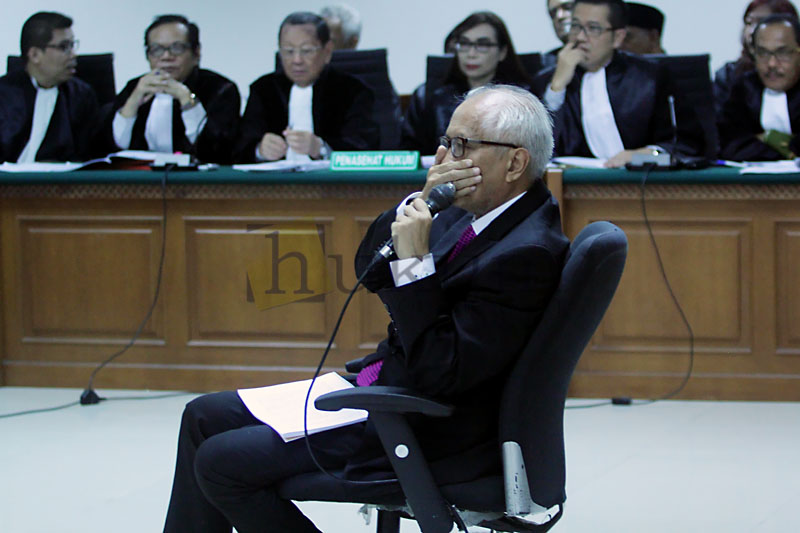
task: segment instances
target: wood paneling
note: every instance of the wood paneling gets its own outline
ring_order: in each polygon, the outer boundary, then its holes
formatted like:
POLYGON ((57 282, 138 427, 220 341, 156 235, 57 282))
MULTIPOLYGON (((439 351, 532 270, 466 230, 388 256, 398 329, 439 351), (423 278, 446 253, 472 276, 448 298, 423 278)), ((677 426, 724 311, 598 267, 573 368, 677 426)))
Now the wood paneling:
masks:
MULTIPOLYGON (((126 342, 135 326, 146 314, 155 293, 161 237, 160 220, 147 217, 23 217, 16 218, 20 246, 18 298, 21 317, 23 342, 58 342, 83 343, 126 342)), ((163 307, 158 304, 141 334, 141 338, 163 340, 163 307)))
POLYGON ((800 259, 800 222, 786 216, 800 208, 800 188, 783 187, 777 197, 747 201, 738 186, 650 186, 645 207, 653 237, 649 235, 637 187, 613 184, 565 186, 565 228, 571 237, 592 220, 609 220, 622 227, 629 239, 628 259, 619 289, 601 325, 579 363, 570 389, 573 396, 598 397, 619 396, 660 397, 674 391, 683 381, 690 366, 690 335, 659 267, 654 239, 663 262, 664 273, 694 335, 692 375, 679 397, 714 399, 769 399, 800 400, 800 358, 787 356, 800 353, 800 311, 796 304, 800 291, 796 265, 800 259))
MULTIPOLYGON (((352 266, 356 248, 373 217, 412 190, 414 186, 292 185, 248 185, 169 186, 166 255, 158 304, 139 341, 98 375, 94 386, 207 390, 258 385, 308 377, 318 362, 355 277, 352 266), (287 237, 298 223, 304 236, 317 236, 321 260, 327 267, 331 290, 302 295, 295 301, 259 307, 250 279, 255 265, 270 276, 276 260, 281 268, 278 292, 296 293, 301 263, 292 246, 273 240, 274 228, 287 237)), ((94 366, 126 343, 145 315, 155 292, 161 243, 161 200, 158 186, 73 186, 63 189, 49 186, 40 198, 35 190, 0 199, 0 334, 3 384, 83 387, 94 366)), ((688 185, 648 186, 647 213, 669 282, 695 333, 693 373, 680 398, 800 400, 800 187, 786 184, 769 190, 753 185, 688 185)), ((630 242, 628 263, 615 299, 578 366, 570 394, 583 397, 659 397, 678 387, 689 366, 688 334, 663 279, 642 213, 638 185, 562 185, 559 173, 550 182, 562 195, 564 229, 571 237, 592 220, 610 220, 625 230, 630 242)), ((339 368, 348 360, 367 353, 385 336, 388 315, 377 297, 361 288, 347 312, 325 368, 339 368)))
POLYGON ((777 320, 776 328, 777 332, 776 344, 778 354, 800 357, 800 220, 780 221, 775 225, 776 259, 775 285, 777 304, 776 308, 777 320))

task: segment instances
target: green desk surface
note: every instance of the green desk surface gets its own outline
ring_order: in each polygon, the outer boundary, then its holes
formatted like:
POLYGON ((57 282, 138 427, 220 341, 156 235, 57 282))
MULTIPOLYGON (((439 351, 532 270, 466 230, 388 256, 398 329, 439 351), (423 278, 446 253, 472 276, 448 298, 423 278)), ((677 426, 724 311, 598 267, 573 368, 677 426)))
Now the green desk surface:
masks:
MULTIPOLYGON (((711 167, 706 169, 698 170, 652 171, 647 177, 647 184, 691 184, 695 183, 710 184, 749 184, 800 183, 800 172, 791 174, 740 174, 738 168, 724 167, 711 167)), ((646 173, 642 171, 631 171, 624 169, 584 169, 572 168, 564 170, 563 179, 564 184, 640 183, 646 173)))
MULTIPOLYGON (((320 170, 305 172, 281 171, 257 172, 236 171, 229 167, 220 167, 215 169, 203 171, 171 171, 168 176, 168 183, 175 184, 299 184, 338 184, 411 185, 424 183, 427 170, 370 172, 358 171, 338 171, 320 170)), ((164 171, 132 170, 79 170, 60 173, 0 173, 0 185, 79 184, 106 184, 111 183, 126 184, 160 184, 164 171)), ((757 184, 800 183, 800 172, 793 174, 740 174, 738 168, 716 167, 701 170, 653 171, 647 177, 648 184, 757 184)), ((575 184, 618 183, 640 183, 645 172, 620 169, 585 169, 571 168, 564 170, 563 181, 566 185, 575 184)))
MULTIPOLYGON (((379 185, 420 184, 424 183, 427 170, 370 172, 360 171, 338 171, 320 170, 304 172, 285 171, 249 172, 235 170, 230 167, 220 167, 215 169, 201 171, 195 170, 189 171, 173 170, 168 173, 168 183, 173 184, 289 184, 374 184, 379 185)), ((81 184, 160 184, 165 172, 159 170, 78 170, 69 172, 44 173, 12 173, 0 172, 0 185, 81 184)))

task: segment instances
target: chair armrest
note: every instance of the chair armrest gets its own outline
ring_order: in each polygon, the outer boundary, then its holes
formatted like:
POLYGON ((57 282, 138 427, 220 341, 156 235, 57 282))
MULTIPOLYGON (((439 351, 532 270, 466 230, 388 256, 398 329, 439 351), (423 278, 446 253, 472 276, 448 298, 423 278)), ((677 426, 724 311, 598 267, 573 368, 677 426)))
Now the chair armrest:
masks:
POLYGON ((420 395, 412 390, 399 387, 377 386, 359 387, 337 391, 325 394, 316 399, 314 403, 319 410, 334 411, 344 408, 364 409, 372 413, 376 412, 399 413, 417 413, 429 416, 440 417, 451 416, 454 407, 442 404, 420 395))
POLYGON ((363 358, 359 358, 345 362, 345 370, 350 373, 354 374, 358 374, 362 370, 364 366, 363 362, 363 358))

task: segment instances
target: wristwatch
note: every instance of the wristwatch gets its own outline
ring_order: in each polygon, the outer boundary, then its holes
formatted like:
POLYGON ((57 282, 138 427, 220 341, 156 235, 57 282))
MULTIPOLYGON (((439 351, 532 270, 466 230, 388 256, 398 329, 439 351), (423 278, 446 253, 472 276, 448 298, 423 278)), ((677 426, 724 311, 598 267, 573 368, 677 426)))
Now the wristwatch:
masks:
POLYGON ((181 111, 186 111, 194 107, 197 103, 197 98, 195 94, 194 93, 190 93, 190 98, 189 102, 181 107, 181 111))

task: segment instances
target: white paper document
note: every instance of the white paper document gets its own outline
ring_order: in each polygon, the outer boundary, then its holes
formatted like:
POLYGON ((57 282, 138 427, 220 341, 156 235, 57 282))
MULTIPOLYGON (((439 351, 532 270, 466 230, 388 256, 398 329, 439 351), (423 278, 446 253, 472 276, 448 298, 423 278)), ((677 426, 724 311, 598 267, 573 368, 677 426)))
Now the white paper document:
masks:
MULTIPOLYGON (((237 391, 241 399, 253 416, 275 429, 286 443, 304 436, 304 405, 311 379, 257 388, 241 389, 237 391)), ((315 408, 314 402, 317 397, 330 392, 352 388, 352 384, 333 371, 316 378, 308 404, 307 418, 308 433, 312 434, 331 429, 357 423, 367 419, 368 411, 356 409, 342 409, 338 411, 321 411, 315 408)))
POLYGON ((294 161, 280 160, 278 161, 265 162, 249 164, 236 164, 231 167, 235 170, 252 172, 253 171, 276 171, 295 170, 299 171, 320 170, 330 169, 330 160, 308 161, 294 161))
POLYGON ((606 159, 602 159, 576 156, 566 156, 560 157, 553 158, 552 162, 556 164, 571 167, 581 168, 604 169, 605 168, 606 159))
POLYGON ((781 161, 757 162, 747 162, 745 168, 740 169, 740 174, 787 174, 800 173, 799 160, 779 160, 781 161))

